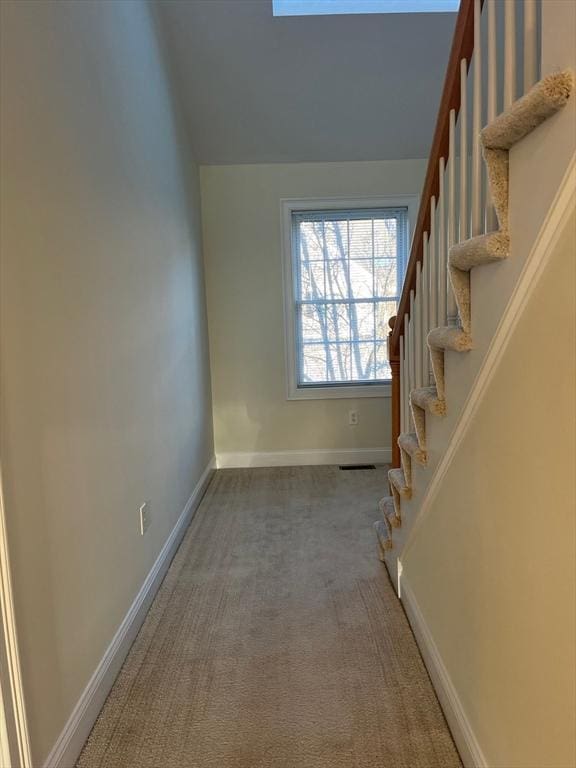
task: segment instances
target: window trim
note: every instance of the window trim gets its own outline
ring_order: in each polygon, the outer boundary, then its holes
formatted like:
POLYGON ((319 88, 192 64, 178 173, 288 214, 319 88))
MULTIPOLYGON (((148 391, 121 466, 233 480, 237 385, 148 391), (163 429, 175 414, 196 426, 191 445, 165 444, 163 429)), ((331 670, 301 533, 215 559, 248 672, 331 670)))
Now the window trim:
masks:
POLYGON ((410 252, 410 248, 419 206, 419 195, 402 195, 400 196, 337 198, 285 198, 280 201, 281 211, 282 257, 285 362, 286 400, 292 400, 389 397, 391 393, 391 384, 337 384, 302 387, 297 386, 296 346, 295 279, 293 260, 292 227, 292 214, 297 211, 334 210, 345 210, 369 208, 383 208, 406 207, 408 211, 408 257, 410 252))

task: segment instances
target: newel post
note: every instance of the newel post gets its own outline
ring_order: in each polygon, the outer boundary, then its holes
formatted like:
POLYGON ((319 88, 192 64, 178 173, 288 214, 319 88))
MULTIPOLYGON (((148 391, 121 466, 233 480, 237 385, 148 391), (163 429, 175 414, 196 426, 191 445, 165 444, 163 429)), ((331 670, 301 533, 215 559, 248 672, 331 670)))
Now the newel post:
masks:
POLYGON ((395 323, 397 318, 395 316, 389 319, 389 325, 391 330, 388 336, 388 357, 391 369, 392 384, 391 399, 391 429, 392 467, 400 467, 400 450, 397 442, 400 432, 400 362, 399 353, 393 350, 391 341, 395 323))

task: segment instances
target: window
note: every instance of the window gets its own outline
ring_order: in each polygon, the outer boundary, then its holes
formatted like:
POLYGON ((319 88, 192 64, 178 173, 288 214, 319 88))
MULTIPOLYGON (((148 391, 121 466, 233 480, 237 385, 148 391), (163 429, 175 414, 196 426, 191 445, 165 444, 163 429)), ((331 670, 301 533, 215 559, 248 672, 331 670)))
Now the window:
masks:
POLYGON ((287 331, 288 398, 374 396, 388 394, 390 374, 387 352, 388 321, 396 312, 408 255, 410 210, 414 205, 414 198, 391 204, 353 205, 324 207, 317 201, 306 201, 306 207, 299 206, 297 201, 284 201, 284 223, 286 232, 285 257, 286 294, 285 299, 287 331))
POLYGON ((460 0, 272 0, 273 16, 335 15, 340 14, 371 14, 394 13, 443 12, 453 12, 458 11, 460 0))

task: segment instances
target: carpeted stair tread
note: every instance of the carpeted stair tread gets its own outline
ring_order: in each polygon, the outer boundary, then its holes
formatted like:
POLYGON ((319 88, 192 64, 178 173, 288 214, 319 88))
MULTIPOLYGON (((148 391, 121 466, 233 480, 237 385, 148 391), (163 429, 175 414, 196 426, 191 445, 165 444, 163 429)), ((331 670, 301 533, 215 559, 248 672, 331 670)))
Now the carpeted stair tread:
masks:
POLYGON ((375 521, 374 526, 379 547, 380 560, 384 563, 384 553, 392 548, 393 544, 391 536, 387 526, 383 521, 375 521))
POLYGON ((449 266, 458 270, 467 272, 474 267, 501 260, 507 257, 509 253, 509 235, 504 232, 497 231, 474 237, 452 246, 449 251, 449 266))
POLYGON ((398 438, 398 444, 401 450, 409 454, 412 459, 423 465, 425 465, 427 461, 427 455, 425 450, 422 450, 418 442, 417 433, 402 433, 398 438))
POLYGON ((393 496, 388 496, 381 499, 378 506, 382 516, 382 518, 391 531, 393 528, 397 528, 401 526, 401 518, 397 516, 393 496))
POLYGON ((471 306, 470 273, 472 268, 499 261, 507 257, 509 252, 509 237, 506 232, 498 231, 472 238, 450 248, 448 266, 451 286, 455 299, 462 329, 467 334, 471 334, 471 306))
POLYGON ((486 164, 492 200, 498 219, 500 230, 507 232, 509 228, 508 207, 509 167, 509 149, 559 110, 567 103, 573 88, 574 80, 573 75, 569 70, 547 76, 538 83, 524 96, 482 130, 480 136, 484 158, 486 164))
POLYGON ((440 401, 445 401, 445 375, 444 368, 445 362, 444 355, 446 350, 451 350, 459 353, 469 351, 472 347, 472 343, 470 335, 461 328, 456 326, 446 326, 433 329, 429 333, 427 339, 434 378, 436 385, 437 395, 440 401))
POLYGON ((408 453, 401 449, 400 451, 401 465, 402 470, 404 475, 404 481, 406 486, 412 488, 412 461, 411 457, 408 453))
POLYGON ((445 401, 439 398, 436 387, 432 386, 414 389, 410 393, 410 401, 411 405, 436 415, 445 415, 446 411, 446 405, 445 401))
POLYGON ((403 433, 398 438, 397 443, 400 449, 401 464, 404 474, 406 486, 412 487, 412 463, 415 458, 422 464, 426 462, 426 454, 419 447, 417 435, 410 433, 403 433))
POLYGON ((410 393, 410 405, 417 438, 420 449, 423 451, 427 451, 426 440, 426 411, 436 415, 445 415, 446 411, 446 405, 444 400, 439 398, 436 387, 424 387, 426 388, 413 389, 410 393))
POLYGON ((465 333, 462 328, 455 326, 443 326, 431 330, 428 335, 427 340, 430 349, 445 350, 452 350, 458 352, 469 351, 472 347, 472 342, 469 334, 465 333))
POLYGON ((506 110, 481 131, 481 141, 485 147, 498 150, 508 150, 532 131, 564 106, 568 100, 573 89, 574 79, 571 71, 567 70, 562 72, 552 74, 545 77, 532 87, 528 93, 516 101, 506 110))
POLYGON ((400 468, 389 469, 388 476, 389 482, 393 489, 397 491, 401 498, 410 499, 412 494, 411 487, 407 484, 404 471, 400 468))

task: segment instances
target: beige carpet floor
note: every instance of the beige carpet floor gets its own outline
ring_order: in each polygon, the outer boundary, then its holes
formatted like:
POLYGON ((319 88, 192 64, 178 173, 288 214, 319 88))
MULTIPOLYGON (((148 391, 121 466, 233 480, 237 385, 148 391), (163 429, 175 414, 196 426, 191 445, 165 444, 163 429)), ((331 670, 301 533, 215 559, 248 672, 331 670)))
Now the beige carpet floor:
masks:
POLYGON ((79 768, 457 768, 460 762, 406 620, 382 564, 376 558, 373 530, 374 506, 386 485, 386 467, 370 471, 341 471, 336 467, 302 467, 294 468, 218 470, 176 556, 78 762, 79 768))

